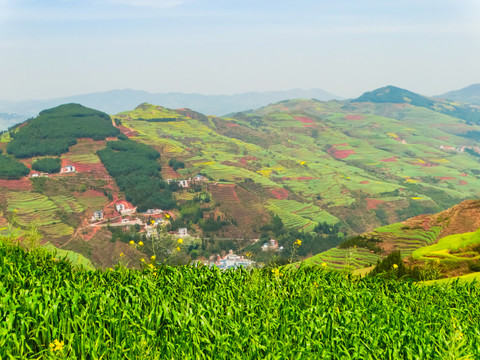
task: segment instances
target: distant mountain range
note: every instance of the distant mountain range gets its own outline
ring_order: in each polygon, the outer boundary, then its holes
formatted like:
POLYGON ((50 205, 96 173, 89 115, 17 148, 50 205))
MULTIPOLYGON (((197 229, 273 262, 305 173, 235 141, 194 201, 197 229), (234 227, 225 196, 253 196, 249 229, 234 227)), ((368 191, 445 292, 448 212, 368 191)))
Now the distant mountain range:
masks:
POLYGON ((10 127, 27 119, 27 116, 11 113, 4 113, 0 112, 0 131, 7 129, 10 127))
MULTIPOLYGON (((85 106, 101 110, 109 114, 114 114, 134 108, 140 104, 145 102, 157 104, 171 108, 190 108, 205 114, 218 116, 250 109, 255 109, 276 102, 288 99, 314 99, 325 101, 336 99, 340 100, 344 98, 332 94, 322 89, 312 89, 308 90, 296 89, 282 91, 252 92, 230 95, 213 95, 191 94, 175 92, 156 94, 137 90, 125 89, 91 93, 47 100, 5 101, 0 101, 0 112, 22 114, 25 118, 37 115, 41 110, 67 103, 79 103, 85 106)), ((0 123, 0 131, 5 126, 0 123)))
POLYGON ((480 83, 474 84, 464 88, 458 90, 452 91, 446 93, 441 95, 435 96, 437 98, 441 98, 450 100, 455 101, 480 105, 480 83))

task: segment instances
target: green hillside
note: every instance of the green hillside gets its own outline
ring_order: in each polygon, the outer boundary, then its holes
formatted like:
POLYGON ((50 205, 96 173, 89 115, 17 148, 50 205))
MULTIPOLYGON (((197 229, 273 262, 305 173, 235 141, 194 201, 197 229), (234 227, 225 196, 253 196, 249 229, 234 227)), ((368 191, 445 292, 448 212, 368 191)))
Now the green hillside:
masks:
POLYGON ((478 326, 480 290, 478 284, 456 282, 446 285, 423 286, 395 279, 346 277, 341 273, 317 267, 303 267, 298 270, 264 269, 226 271, 205 267, 160 267, 150 264, 140 271, 119 267, 105 271, 89 271, 74 269, 66 260, 54 261, 49 253, 35 251, 27 253, 20 248, 0 243, 0 276, 2 287, 0 322, 4 331, 0 332, 0 358, 67 359, 117 358, 148 359, 181 358, 325 358, 334 359, 357 358, 413 358, 416 353, 420 359, 443 358, 476 358, 479 345, 478 326))

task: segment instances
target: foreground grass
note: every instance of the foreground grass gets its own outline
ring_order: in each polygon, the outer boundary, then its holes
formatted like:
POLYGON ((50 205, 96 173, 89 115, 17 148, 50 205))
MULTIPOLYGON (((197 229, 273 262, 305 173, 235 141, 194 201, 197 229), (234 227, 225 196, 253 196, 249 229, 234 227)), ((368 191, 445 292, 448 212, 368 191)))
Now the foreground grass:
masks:
POLYGON ((447 286, 419 286, 413 283, 377 278, 346 277, 343 273, 311 267, 304 267, 281 274, 281 270, 242 270, 222 272, 204 267, 147 267, 143 272, 121 268, 110 271, 95 271, 75 270, 67 261, 56 261, 46 252, 26 253, 20 248, 0 244, 0 358, 134 359, 311 359, 318 358, 351 359, 425 359, 440 358, 444 359, 475 358, 480 357, 480 289, 476 283, 454 283, 447 286))

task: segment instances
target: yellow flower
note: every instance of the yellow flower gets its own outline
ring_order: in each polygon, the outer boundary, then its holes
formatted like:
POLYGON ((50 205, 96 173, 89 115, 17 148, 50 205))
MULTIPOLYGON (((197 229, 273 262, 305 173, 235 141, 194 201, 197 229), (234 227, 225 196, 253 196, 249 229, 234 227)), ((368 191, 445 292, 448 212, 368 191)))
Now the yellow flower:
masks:
POLYGON ((177 251, 181 251, 180 247, 177 247, 176 249, 177 251))
POLYGON ((64 346, 64 342, 62 340, 61 342, 56 339, 53 341, 54 342, 49 344, 50 351, 59 351, 63 350, 64 346))
POLYGON ((152 220, 149 222, 153 225, 155 222, 156 221, 152 220))
POLYGON ((14 209, 13 212, 16 213, 19 211, 16 209, 14 209))
POLYGON ((155 261, 156 257, 157 256, 153 255, 151 257, 151 261, 155 261))
POLYGON ((146 261, 144 260, 146 259, 142 258, 140 260, 142 263, 146 261))
POLYGON ((135 244, 133 240, 132 239, 129 243, 130 245, 134 245, 135 244))
POLYGON ((155 272, 152 274, 155 276, 158 274, 155 272))
POLYGON ((324 262, 320 265, 325 268, 326 266, 327 268, 327 264, 324 262))
POLYGON ((397 264, 393 264, 393 269, 396 270, 398 269, 398 265, 397 264))
POLYGON ((150 263, 149 265, 148 265, 150 269, 153 269, 154 267, 154 265, 150 263))
POLYGON ((139 246, 143 246, 144 244, 141 240, 138 244, 139 246))
POLYGON ((170 216, 168 213, 166 214, 165 215, 166 218, 170 218, 170 216))
POLYGON ((297 239, 294 243, 294 245, 299 246, 301 246, 302 242, 300 239, 297 239))
POLYGON ((6 227, 2 228, 0 228, 0 231, 6 230, 6 227))
POLYGON ((182 244, 184 240, 180 238, 176 241, 180 244, 182 244))
POLYGON ((124 253, 122 251, 120 254, 120 257, 123 257, 124 255, 124 253))

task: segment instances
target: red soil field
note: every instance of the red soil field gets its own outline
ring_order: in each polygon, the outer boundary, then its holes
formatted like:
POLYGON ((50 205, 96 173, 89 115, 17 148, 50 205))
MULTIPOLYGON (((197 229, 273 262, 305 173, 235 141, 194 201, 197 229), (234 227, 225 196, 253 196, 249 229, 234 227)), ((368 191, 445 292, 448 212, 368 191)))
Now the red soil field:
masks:
POLYGON ((299 181, 306 180, 312 180, 315 178, 311 177, 283 177, 280 179, 285 180, 301 180, 299 181))
POLYGON ((368 184, 371 182, 364 180, 366 181, 361 181, 360 184, 368 184))
POLYGON ((358 115, 346 115, 344 118, 344 119, 349 120, 360 120, 364 119, 364 116, 358 115))
POLYGON ((123 134, 127 136, 128 137, 133 137, 138 135, 139 133, 136 131, 128 128, 122 125, 117 126, 117 127, 121 132, 123 134))
POLYGON ((385 202, 381 200, 367 198, 366 200, 367 202, 367 209, 377 209, 377 205, 385 202))
POLYGON ((293 118, 295 119, 301 122, 301 123, 308 124, 313 124, 315 123, 312 119, 307 117, 302 117, 298 116, 293 118))
POLYGON ((238 124, 230 123, 225 124, 229 127, 235 127, 240 126, 238 124))
POLYGON ((355 151, 353 150, 333 150, 332 152, 331 150, 331 155, 338 159, 344 159, 348 157, 350 155, 355 154, 355 151))
POLYGON ((436 177, 437 179, 444 180, 453 180, 457 178, 453 177, 436 177))
POLYGON ((467 177, 468 175, 469 174, 463 173, 459 176, 467 177))
POLYGON ((461 186, 466 185, 468 184, 468 182, 464 180, 460 180, 459 183, 459 185, 463 185, 461 186))
POLYGON ((288 197, 289 193, 288 191, 282 188, 280 189, 276 189, 272 190, 272 193, 276 199, 281 199, 279 200, 286 199, 288 197))
POLYGON ((392 156, 392 157, 384 159, 382 159, 379 161, 386 162, 397 162, 396 156, 392 156))
POLYGON ((32 184, 28 178, 24 176, 24 178, 17 180, 6 180, 0 179, 0 188, 4 187, 11 190, 32 190, 33 188, 32 184))
POLYGON ((247 161, 253 161, 257 160, 257 157, 253 156, 245 156, 247 157, 242 157, 239 162, 244 166, 248 165, 247 164, 247 161))

